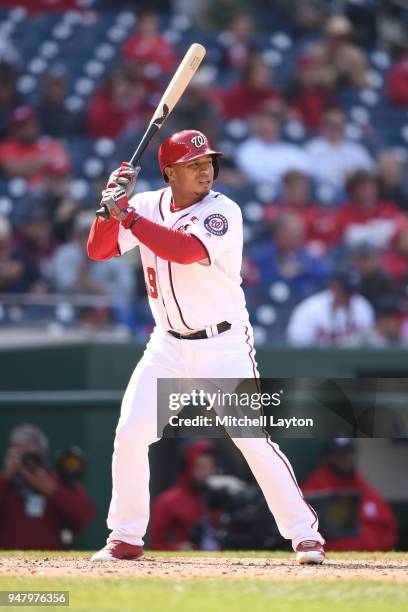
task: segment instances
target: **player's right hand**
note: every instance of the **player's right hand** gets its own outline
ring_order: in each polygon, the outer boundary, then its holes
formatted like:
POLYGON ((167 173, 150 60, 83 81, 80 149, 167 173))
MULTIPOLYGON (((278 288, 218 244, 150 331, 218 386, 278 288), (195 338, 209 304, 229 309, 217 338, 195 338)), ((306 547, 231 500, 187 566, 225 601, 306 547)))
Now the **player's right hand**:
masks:
POLYGON ((109 188, 119 185, 124 189, 128 198, 129 198, 133 192, 135 185, 137 177, 141 169, 141 166, 134 167, 128 162, 122 162, 121 166, 112 172, 109 178, 107 186, 109 188))

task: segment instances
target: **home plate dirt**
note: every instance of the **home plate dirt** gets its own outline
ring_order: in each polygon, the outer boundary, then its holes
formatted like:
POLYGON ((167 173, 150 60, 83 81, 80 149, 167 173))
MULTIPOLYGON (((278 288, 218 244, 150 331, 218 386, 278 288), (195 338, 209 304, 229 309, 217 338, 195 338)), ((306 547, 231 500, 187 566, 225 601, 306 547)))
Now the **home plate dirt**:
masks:
POLYGON ((292 559, 189 557, 153 557, 145 556, 143 560, 93 563, 87 558, 50 556, 43 558, 26 558, 22 555, 21 557, 0 557, 0 576, 26 576, 49 577, 70 576, 103 578, 157 577, 172 579, 203 577, 218 577, 268 579, 364 579, 401 581, 408 582, 408 559, 371 559, 367 560, 339 559, 327 560, 322 566, 298 566, 292 559))

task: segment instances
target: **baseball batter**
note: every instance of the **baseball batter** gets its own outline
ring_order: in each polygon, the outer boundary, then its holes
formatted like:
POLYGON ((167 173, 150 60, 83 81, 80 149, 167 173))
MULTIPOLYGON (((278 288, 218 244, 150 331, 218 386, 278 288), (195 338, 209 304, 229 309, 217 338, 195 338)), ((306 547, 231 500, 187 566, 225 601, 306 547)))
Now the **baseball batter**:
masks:
MULTIPOLYGON (((96 561, 142 558, 143 540, 149 520, 149 445, 157 441, 156 420, 157 378, 245 378, 258 377, 252 331, 241 286, 240 273, 243 243, 243 224, 238 204, 211 188, 218 174, 218 159, 221 153, 212 149, 205 135, 195 130, 185 130, 170 137, 159 147, 159 163, 166 187, 157 191, 137 194, 129 200, 139 171, 125 162, 111 175, 102 200, 110 215, 109 220, 95 219, 90 231, 88 253, 92 259, 101 260, 121 255, 137 245, 140 249, 149 301, 155 321, 155 327, 143 356, 132 375, 124 395, 114 445, 112 470, 113 488, 107 523, 111 532, 104 547, 91 558, 96 561)), ((323 537, 318 533, 318 517, 304 499, 288 460, 275 443, 266 438, 234 438, 234 442, 243 454, 260 486, 283 537, 291 540, 298 562, 319 564, 324 561, 323 537)))

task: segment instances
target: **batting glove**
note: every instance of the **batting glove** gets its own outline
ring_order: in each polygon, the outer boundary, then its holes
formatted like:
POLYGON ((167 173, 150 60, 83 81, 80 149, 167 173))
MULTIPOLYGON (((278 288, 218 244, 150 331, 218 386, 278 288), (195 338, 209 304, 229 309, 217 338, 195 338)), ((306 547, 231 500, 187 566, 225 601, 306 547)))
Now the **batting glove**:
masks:
POLYGON ((125 190, 120 186, 116 186, 114 187, 109 187, 102 192, 101 206, 106 208, 111 218, 115 219, 118 221, 122 221, 128 214, 133 209, 129 208, 129 202, 125 190))
POLYGON ((112 172, 109 178, 107 186, 109 188, 114 187, 118 185, 122 187, 125 191, 128 198, 132 195, 135 185, 138 174, 139 174, 142 167, 138 166, 135 168, 128 162, 122 162, 121 166, 112 172))

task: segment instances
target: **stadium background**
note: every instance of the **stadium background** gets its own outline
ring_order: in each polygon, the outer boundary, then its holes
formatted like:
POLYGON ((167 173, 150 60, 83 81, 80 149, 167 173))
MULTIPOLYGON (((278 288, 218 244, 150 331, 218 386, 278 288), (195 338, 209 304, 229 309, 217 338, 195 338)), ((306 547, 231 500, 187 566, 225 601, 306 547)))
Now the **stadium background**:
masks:
MULTIPOLYGON (((217 188, 241 204, 245 224, 244 285, 255 330, 262 376, 407 376, 407 254, 395 238, 406 231, 408 114, 406 29, 408 14, 403 2, 321 2, 317 1, 267 2, 137 2, 77 0, 34 0, 18 3, 0 0, 0 229, 1 247, 0 322, 0 451, 4 451, 10 427, 25 420, 41 425, 49 436, 52 451, 77 443, 89 454, 86 484, 99 505, 97 521, 80 538, 78 545, 95 549, 101 542, 109 493, 110 455, 121 393, 151 328, 140 264, 134 254, 98 279, 86 263, 78 262, 78 275, 61 282, 57 272, 71 266, 70 255, 81 246, 102 188, 110 171, 128 158, 177 59, 191 42, 202 42, 208 50, 204 70, 165 127, 167 133, 190 126, 205 131, 226 155, 217 188), (236 151, 250 137, 255 114, 278 117, 284 139, 304 153, 308 142, 318 135, 323 109, 342 109, 347 116, 346 138, 363 146, 370 158, 369 172, 380 175, 380 185, 385 193, 387 169, 377 164, 384 152, 392 152, 400 173, 393 188, 396 206, 390 220, 395 223, 388 237, 376 236, 375 225, 367 223, 380 270, 390 282, 392 297, 398 300, 399 335, 382 348, 369 348, 362 343, 353 348, 304 349, 286 347, 286 326, 295 305, 304 298, 326 287, 333 269, 353 252, 340 236, 333 241, 309 233, 309 225, 299 235, 296 250, 302 273, 294 276, 268 266, 272 231, 285 204, 282 180, 255 182, 237 166, 236 151), (368 61, 363 85, 339 79, 319 90, 320 115, 295 106, 293 75, 317 64, 312 47, 324 39, 328 16, 346 14, 353 25, 353 43, 368 61), (39 118, 41 144, 35 153, 48 159, 37 173, 8 166, 9 140, 17 124, 34 116, 39 118), (145 9, 155 14, 145 27, 158 27, 157 58, 137 58, 137 47, 126 46, 145 9), (258 62, 264 66, 267 80, 249 113, 240 96, 245 89, 234 89, 258 62), (11 261, 19 261, 25 273, 14 285, 4 272, 11 261), (230 21, 243 12, 247 17, 232 27, 230 21), (244 38, 237 43, 238 29, 244 38), (117 302, 117 293, 127 298, 117 302)), ((394 506, 401 520, 400 546, 407 548, 407 513, 406 444, 388 440, 360 441, 360 467, 394 506)), ((311 171, 310 209, 332 221, 350 198, 345 185, 316 179, 311 171)), ((177 464, 165 460, 178 449, 178 441, 164 441, 153 447, 153 495, 175 479, 177 464)), ((321 442, 292 441, 283 445, 301 479, 317 462, 321 442)), ((154 145, 145 157, 138 190, 161 187, 154 145)), ((250 475, 228 445, 223 450, 227 468, 248 479, 250 475)), ((303 213, 290 210, 291 215, 301 219, 303 213)), ((383 284, 374 297, 382 298, 383 284)))

